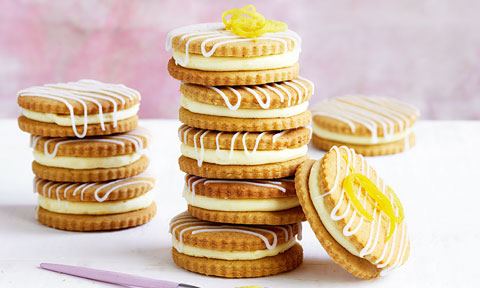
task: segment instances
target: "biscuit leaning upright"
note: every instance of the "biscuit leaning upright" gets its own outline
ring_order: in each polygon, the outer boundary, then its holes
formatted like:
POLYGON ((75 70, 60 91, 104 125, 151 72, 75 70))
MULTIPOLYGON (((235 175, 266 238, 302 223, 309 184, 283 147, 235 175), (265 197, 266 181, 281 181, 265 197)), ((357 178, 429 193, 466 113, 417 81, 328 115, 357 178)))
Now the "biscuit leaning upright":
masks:
POLYGON ((407 261, 410 251, 410 242, 402 204, 392 189, 380 178, 376 172, 366 161, 362 155, 356 154, 354 150, 345 146, 339 147, 334 146, 321 160, 308 160, 297 169, 295 180, 297 193, 304 212, 311 227, 321 244, 334 261, 356 277, 368 279, 376 278, 387 271, 402 265, 407 261))
POLYGON ((31 143, 34 159, 32 169, 36 177, 34 181, 34 192, 38 193, 38 203, 37 218, 40 223, 53 228, 74 231, 93 231, 121 229, 141 225, 153 218, 156 212, 156 206, 153 200, 155 179, 144 172, 150 163, 145 151, 149 145, 150 133, 145 129, 137 127, 140 93, 121 84, 107 84, 92 80, 81 80, 76 82, 52 84, 24 89, 18 93, 18 103, 23 109, 23 115, 18 118, 19 127, 24 131, 31 133, 31 143))

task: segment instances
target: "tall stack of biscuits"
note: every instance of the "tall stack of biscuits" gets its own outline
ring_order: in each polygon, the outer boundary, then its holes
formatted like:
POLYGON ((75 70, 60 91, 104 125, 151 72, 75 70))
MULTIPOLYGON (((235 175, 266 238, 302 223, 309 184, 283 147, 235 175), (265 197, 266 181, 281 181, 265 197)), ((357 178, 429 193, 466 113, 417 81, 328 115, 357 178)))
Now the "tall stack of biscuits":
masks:
POLYGON ((168 64, 168 70, 171 76, 182 81, 180 88, 181 96, 180 121, 184 123, 177 132, 181 143, 180 169, 186 173, 183 195, 188 204, 188 210, 171 220, 173 243, 172 255, 176 264, 183 268, 197 273, 227 277, 257 277, 275 274, 295 269, 303 260, 303 250, 295 240, 295 234, 301 234, 301 222, 306 220, 296 194, 293 176, 297 167, 307 159, 307 146, 311 137, 311 128, 307 127, 311 119, 311 113, 307 110, 309 98, 313 95, 314 86, 309 80, 298 77, 301 38, 291 30, 265 34, 254 39, 233 34, 221 23, 209 23, 183 27, 171 31, 167 37, 167 50, 173 49, 173 55, 168 64))
POLYGON ((121 84, 107 84, 92 80, 82 80, 75 82, 51 84, 24 89, 18 93, 18 104, 24 110, 18 120, 20 129, 31 134, 31 145, 33 149, 34 161, 32 165, 33 171, 36 176, 34 180, 34 192, 38 192, 38 221, 47 226, 63 230, 84 231, 113 230, 141 225, 147 222, 155 215, 156 207, 153 201, 153 190, 155 179, 142 172, 149 166, 149 159, 144 153, 149 141, 149 132, 142 128, 137 128, 140 93, 121 84))

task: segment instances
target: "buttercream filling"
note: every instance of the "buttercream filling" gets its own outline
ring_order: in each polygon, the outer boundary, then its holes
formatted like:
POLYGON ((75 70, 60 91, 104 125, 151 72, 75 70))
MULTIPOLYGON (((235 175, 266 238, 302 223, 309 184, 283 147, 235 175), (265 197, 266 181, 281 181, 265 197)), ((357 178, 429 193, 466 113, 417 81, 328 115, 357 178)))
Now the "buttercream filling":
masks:
POLYGON ((330 214, 326 207, 324 203, 324 197, 319 197, 321 193, 319 186, 320 185, 318 181, 321 165, 320 161, 316 161, 310 171, 309 184, 310 197, 319 216, 324 226, 332 237, 342 246, 352 254, 356 256, 360 257, 360 251, 355 248, 349 241, 347 237, 343 235, 343 233, 336 225, 335 221, 331 219, 330 214))
POLYGON ((297 196, 287 197, 263 199, 232 199, 216 198, 199 195, 195 195, 186 188, 184 192, 184 197, 189 205, 209 210, 224 211, 280 211, 290 209, 299 206, 299 201, 297 196))
POLYGON ((34 160, 38 163, 42 165, 50 167, 54 167, 74 169, 84 169, 107 168, 113 168, 125 166, 131 164, 140 159, 144 152, 144 151, 124 155, 105 157, 76 157, 60 156, 50 157, 41 152, 34 150, 33 152, 34 160))
MULTIPOLYGON (((75 125, 82 125, 86 122, 90 124, 97 124, 103 122, 105 123, 114 122, 116 116, 116 121, 127 119, 136 115, 139 109, 140 104, 136 104, 131 107, 126 109, 118 110, 115 114, 114 112, 99 114, 88 115, 85 118, 84 115, 74 115, 74 121, 75 125)), ((72 126, 72 120, 71 115, 56 114, 50 113, 43 113, 30 110, 26 109, 23 109, 23 115, 28 118, 36 121, 48 123, 54 123, 61 126, 72 126)))
POLYGON ((322 128, 317 125, 314 122, 312 126, 313 130, 313 134, 321 138, 329 140, 336 141, 344 143, 364 145, 378 144, 382 144, 391 143, 403 139, 409 135, 411 131, 408 129, 404 131, 398 133, 394 133, 389 137, 385 137, 357 136, 339 133, 332 132, 322 128))
POLYGON ((250 154, 248 154, 243 150, 226 150, 202 149, 198 146, 197 148, 181 143, 181 154, 187 157, 199 160, 199 164, 204 161, 205 162, 223 165, 257 165, 281 162, 287 161, 301 157, 307 154, 308 146, 306 145, 296 148, 277 150, 268 150, 256 151, 250 154))
POLYGON ((198 102, 182 95, 181 94, 180 102, 182 107, 194 113, 209 115, 228 117, 241 118, 282 118, 294 116, 305 112, 308 108, 309 102, 305 102, 292 106, 284 108, 272 109, 242 109, 232 110, 227 107, 219 106, 212 105, 198 102))
MULTIPOLYGON (((196 257, 202 257, 225 260, 254 260, 277 255, 286 251, 292 247, 297 243, 295 237, 284 243, 279 244, 274 248, 270 250, 268 249, 248 251, 222 251, 197 247, 189 245, 182 245, 182 249, 180 253, 196 257)), ((172 242, 173 247, 178 251, 177 246, 178 248, 179 243, 177 240, 173 239, 172 242)))
POLYGON ((150 206, 153 201, 155 191, 151 190, 150 191, 138 197, 126 200, 99 202, 73 202, 71 201, 54 199, 38 195, 38 202, 39 206, 46 210, 57 213, 91 215, 99 215, 123 213, 142 209, 150 206))
MULTIPOLYGON (((292 66, 298 62, 300 51, 297 49, 285 53, 265 56, 251 57, 214 57, 216 56, 208 57, 201 55, 189 53, 187 62, 185 68, 207 71, 242 71, 261 70, 274 69, 292 66)), ((186 53, 176 50, 174 50, 172 55, 177 65, 185 63, 186 53)))

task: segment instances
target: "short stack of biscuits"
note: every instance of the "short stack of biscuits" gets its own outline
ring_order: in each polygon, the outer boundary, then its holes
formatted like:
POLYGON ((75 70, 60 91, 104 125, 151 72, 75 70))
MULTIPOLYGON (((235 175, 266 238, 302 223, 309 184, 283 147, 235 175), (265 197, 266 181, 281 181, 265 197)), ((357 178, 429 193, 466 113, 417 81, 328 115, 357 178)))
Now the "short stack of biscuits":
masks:
POLYGON ((298 76, 299 69, 298 60, 300 40, 296 33, 289 31, 253 39, 236 36, 229 32, 219 22, 183 27, 172 31, 167 38, 167 48, 173 48, 173 57, 168 64, 168 70, 171 76, 182 81, 180 88, 181 96, 180 121, 185 124, 179 128, 178 135, 181 145, 180 169, 186 173, 183 195, 188 204, 188 211, 174 218, 170 226, 174 245, 172 252, 175 263, 184 269, 203 274, 236 278, 265 276, 296 269, 302 262, 304 252, 293 236, 301 231, 301 223, 305 218, 296 194, 293 176, 297 167, 307 159, 307 146, 311 137, 311 128, 307 127, 311 119, 311 114, 308 110, 308 101, 314 90, 312 82, 298 76))
POLYGON ((149 132, 142 128, 137 128, 140 93, 121 84, 107 84, 92 80, 82 80, 75 82, 51 84, 24 89, 18 93, 18 104, 24 110, 18 120, 20 129, 31 134, 31 145, 33 149, 34 160, 32 168, 35 175, 34 184, 34 192, 38 192, 38 221, 47 226, 63 230, 78 231, 88 231, 111 230, 137 226, 148 222, 156 214, 156 207, 153 201, 153 190, 155 179, 143 172, 149 166, 149 159, 144 153, 149 141, 149 132))

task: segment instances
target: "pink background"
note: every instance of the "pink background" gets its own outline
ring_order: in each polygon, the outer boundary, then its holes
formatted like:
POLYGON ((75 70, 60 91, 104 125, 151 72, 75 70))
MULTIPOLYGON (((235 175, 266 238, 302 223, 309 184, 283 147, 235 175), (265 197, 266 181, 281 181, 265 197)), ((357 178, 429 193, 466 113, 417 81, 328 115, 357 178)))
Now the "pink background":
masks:
POLYGON ((269 18, 283 21, 302 36, 301 74, 316 83, 316 94, 311 103, 348 93, 364 93, 396 97, 417 105, 421 110, 424 119, 480 119, 480 1, 422 1, 418 0, 398 1, 198 1, 161 1, 133 0, 82 1, 0 0, 0 117, 15 117, 19 112, 16 103, 16 91, 29 86, 88 78, 115 83, 123 83, 140 91, 143 96, 140 116, 150 118, 177 118, 179 82, 169 77, 165 66, 171 54, 163 49, 167 32, 176 27, 195 23, 220 21, 220 15, 226 9, 240 7, 251 2, 255 4, 258 10, 269 18))

